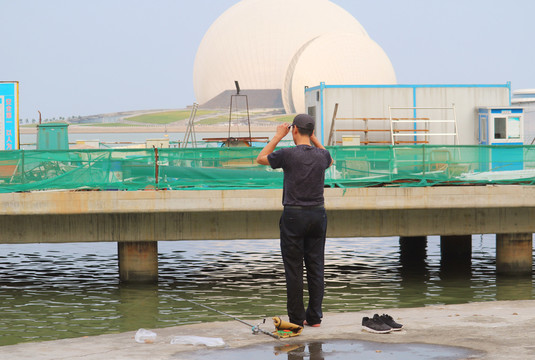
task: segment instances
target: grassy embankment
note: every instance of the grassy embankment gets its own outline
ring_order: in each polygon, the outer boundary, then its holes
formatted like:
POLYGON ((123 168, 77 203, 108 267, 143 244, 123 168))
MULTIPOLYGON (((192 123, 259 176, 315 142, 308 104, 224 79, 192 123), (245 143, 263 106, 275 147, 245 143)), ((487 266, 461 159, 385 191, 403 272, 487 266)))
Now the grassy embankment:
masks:
MULTIPOLYGON (((155 113, 145 114, 127 118, 125 120, 134 122, 142 124, 153 124, 166 125, 178 121, 189 119, 191 111, 189 110, 177 110, 173 111, 161 112, 155 113)), ((209 110, 197 110, 196 117, 209 115, 218 113, 217 111, 209 110)))
MULTIPOLYGON (((178 110, 154 113, 146 114, 131 117, 124 119, 132 123, 107 123, 81 124, 82 126, 115 127, 124 127, 135 126, 135 124, 144 125, 167 125, 175 122, 189 119, 191 110, 186 109, 184 110, 178 110)), ((196 125, 215 125, 224 123, 228 123, 228 114, 213 110, 198 110, 196 114, 197 118, 201 117, 203 118, 196 121, 196 125)), ((262 118, 262 121, 274 122, 274 125, 285 122, 292 123, 294 115, 279 115, 277 116, 271 116, 266 118, 262 118)), ((29 124, 27 125, 22 125, 22 127, 36 127, 36 124, 29 124)), ((250 112, 251 116, 262 114, 257 112, 250 112)))
MULTIPOLYGON (((174 122, 188 119, 190 115, 190 110, 178 110, 176 111, 171 111, 158 113, 146 114, 128 118, 126 120, 142 124, 153 124, 166 125, 174 122)), ((194 123, 197 125, 215 125, 228 122, 228 115, 220 111, 208 110, 198 110, 195 117, 204 117, 194 123)), ((292 122, 294 115, 280 115, 261 119, 264 121, 269 121, 275 123, 292 122)), ((253 111, 251 115, 255 114, 253 111)))

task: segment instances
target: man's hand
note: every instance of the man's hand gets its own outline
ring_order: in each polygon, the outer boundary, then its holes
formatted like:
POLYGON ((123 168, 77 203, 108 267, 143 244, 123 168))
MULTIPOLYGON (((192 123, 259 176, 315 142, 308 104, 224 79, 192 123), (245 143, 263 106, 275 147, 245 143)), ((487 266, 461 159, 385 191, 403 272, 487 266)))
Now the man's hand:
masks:
POLYGON ((310 136, 310 140, 313 145, 318 148, 325 149, 324 147, 319 140, 315 135, 315 132, 312 132, 314 133, 310 136))
MULTIPOLYGON (((315 133, 314 131, 310 138, 311 142, 314 146, 318 148, 325 149, 325 148, 321 143, 317 137, 316 139, 315 133)), ((333 160, 331 156, 331 163, 328 165, 331 166, 334 162, 334 158, 333 160)))
POLYGON ((289 133, 290 129, 290 124, 286 123, 281 123, 283 124, 278 125, 276 131, 275 137, 277 137, 279 138, 279 142, 283 138, 289 133))
POLYGON ((269 143, 263 149, 259 154, 257 158, 257 163, 264 165, 269 165, 268 156, 270 154, 273 152, 279 142, 287 135, 290 130, 290 127, 288 123, 284 123, 277 126, 276 133, 269 143))

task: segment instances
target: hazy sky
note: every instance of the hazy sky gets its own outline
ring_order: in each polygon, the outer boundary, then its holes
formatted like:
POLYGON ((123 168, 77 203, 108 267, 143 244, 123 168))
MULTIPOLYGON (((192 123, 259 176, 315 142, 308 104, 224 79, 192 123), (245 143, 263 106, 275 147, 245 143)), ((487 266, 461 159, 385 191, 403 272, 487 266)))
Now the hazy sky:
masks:
MULTIPOLYGON (((20 84, 20 118, 37 118, 39 109, 45 118, 133 110, 182 108, 195 102, 192 77, 195 54, 204 34, 215 19, 239 0, 0 0, 0 80, 18 80, 20 84)), ((511 81, 513 89, 535 88, 535 0, 331 0, 353 15, 389 56, 400 84, 501 84, 511 81)))

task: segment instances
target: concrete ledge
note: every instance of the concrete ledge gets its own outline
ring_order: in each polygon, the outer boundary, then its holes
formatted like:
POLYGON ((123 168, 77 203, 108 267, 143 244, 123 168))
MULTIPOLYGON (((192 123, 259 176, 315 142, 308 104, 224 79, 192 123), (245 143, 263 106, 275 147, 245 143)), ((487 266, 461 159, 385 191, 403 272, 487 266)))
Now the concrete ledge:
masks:
MULTIPOLYGON (((43 360, 62 359, 99 360, 105 358, 120 360, 152 359, 159 360, 186 358, 193 351, 207 349, 203 346, 183 345, 170 345, 170 339, 175 336, 190 335, 209 337, 221 337, 232 349, 259 344, 269 344, 275 346, 321 340, 328 344, 330 339, 364 340, 377 342, 377 350, 381 350, 381 343, 422 343, 469 348, 479 352, 478 359, 491 360, 521 360, 535 358, 535 346, 533 346, 535 314, 535 301, 503 301, 396 309, 377 309, 354 313, 327 313, 320 328, 306 327, 301 336, 279 341, 264 335, 253 335, 248 327, 235 321, 216 322, 157 329, 152 329, 158 336, 154 344, 139 344, 134 341, 135 331, 118 334, 36 343, 30 343, 0 347, 0 359, 26 359, 43 360), (388 313, 405 326, 403 331, 389 334, 371 334, 361 331, 361 320, 363 316, 370 316, 375 313, 388 313)), ((272 322, 262 327, 266 330, 273 330, 272 322)), ((225 348, 214 349, 213 358, 217 358, 217 353, 225 348)), ((249 321, 256 324, 259 319, 253 319, 249 321)))
MULTIPOLYGON (((270 211, 281 210, 282 189, 258 189, 256 190, 198 190, 166 191, 58 191, 0 194, 0 215, 17 215, 127 213, 197 212, 228 211, 270 211)), ((371 188, 325 189, 326 206, 327 210, 387 210, 420 209, 452 209, 469 208, 473 209, 496 208, 522 208, 535 206, 535 186, 509 185, 498 185, 494 186, 458 186, 403 188, 391 187, 371 188)))
MULTIPOLYGON (((27 243, 44 242, 51 243, 74 242, 94 242, 202 240, 267 239, 279 238, 279 220, 281 213, 280 209, 276 211, 238 211, 135 213, 97 214, 0 216, 0 243, 27 243)), ((346 237, 423 236, 428 235, 456 235, 498 233, 535 233, 535 208, 523 209, 515 208, 495 209, 366 210, 327 210, 328 222, 327 236, 335 238, 346 237)))
MULTIPOLYGON (((278 222, 281 212, 281 190, 192 191, 84 192, 47 192, 0 194, 0 243, 126 241, 268 239, 279 238, 278 222)), ((368 237, 446 235, 463 235, 489 233, 535 233, 535 186, 474 186, 411 188, 325 189, 328 218, 328 237, 368 237)))

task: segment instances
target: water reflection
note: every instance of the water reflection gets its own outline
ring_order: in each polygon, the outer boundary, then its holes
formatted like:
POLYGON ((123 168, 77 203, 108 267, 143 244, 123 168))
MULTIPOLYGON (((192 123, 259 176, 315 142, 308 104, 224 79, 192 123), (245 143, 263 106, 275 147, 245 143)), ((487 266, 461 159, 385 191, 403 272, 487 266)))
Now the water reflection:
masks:
POLYGON ((317 341, 306 343, 291 343, 284 345, 273 346, 264 344, 251 347, 234 349, 202 350, 187 354, 181 354, 181 358, 191 360, 206 359, 231 360, 245 358, 252 358, 259 360, 273 359, 273 353, 277 359, 298 360, 325 360, 373 359, 394 360, 428 360, 472 358, 481 354, 465 349, 441 346, 421 344, 387 344, 375 342, 344 340, 332 340, 328 341, 317 341))
POLYGON ((142 285, 128 284, 119 287, 119 294, 116 311, 120 316, 120 328, 150 328, 157 322, 160 305, 160 301, 158 293, 158 285, 144 284, 142 285))
MULTIPOLYGON (((284 274, 277 240, 159 242, 159 282, 155 285, 123 285, 118 282, 117 248, 115 243, 0 245, 0 345, 136 330, 140 328, 153 328, 227 319, 218 314, 183 301, 181 297, 188 298, 241 318, 250 319, 284 315, 286 311, 284 274)), ((345 312, 396 307, 406 307, 496 300, 534 299, 532 277, 495 277, 495 240, 493 236, 475 236, 472 242, 472 261, 469 271, 455 272, 441 264, 439 237, 429 237, 422 250, 400 246, 399 238, 328 239, 326 247, 326 292, 324 311, 345 312), (419 251, 427 256, 413 256, 419 251)))
POLYGON ((399 271, 400 281, 399 298, 400 304, 411 303, 417 303, 421 298, 427 298, 430 275, 428 264, 427 249, 427 237, 419 237, 403 238, 399 238, 399 271))
POLYGON ((532 276, 507 276, 499 275, 496 279, 496 300, 524 299, 528 299, 533 298, 533 283, 532 276))
POLYGON ((322 342, 313 342, 305 344, 290 344, 283 346, 274 346, 274 354, 276 355, 287 354, 287 360, 301 360, 305 359, 316 360, 324 360, 322 345, 322 342))
POLYGON ((475 352, 464 349, 451 347, 419 344, 386 344, 364 341, 346 341, 341 340, 335 341, 323 342, 319 341, 306 343, 292 344, 274 347, 274 351, 275 355, 280 355, 287 354, 287 360, 323 360, 327 359, 331 360, 344 359, 368 359, 373 358, 402 360, 405 359, 416 360, 450 359, 467 358, 476 354, 475 352))

